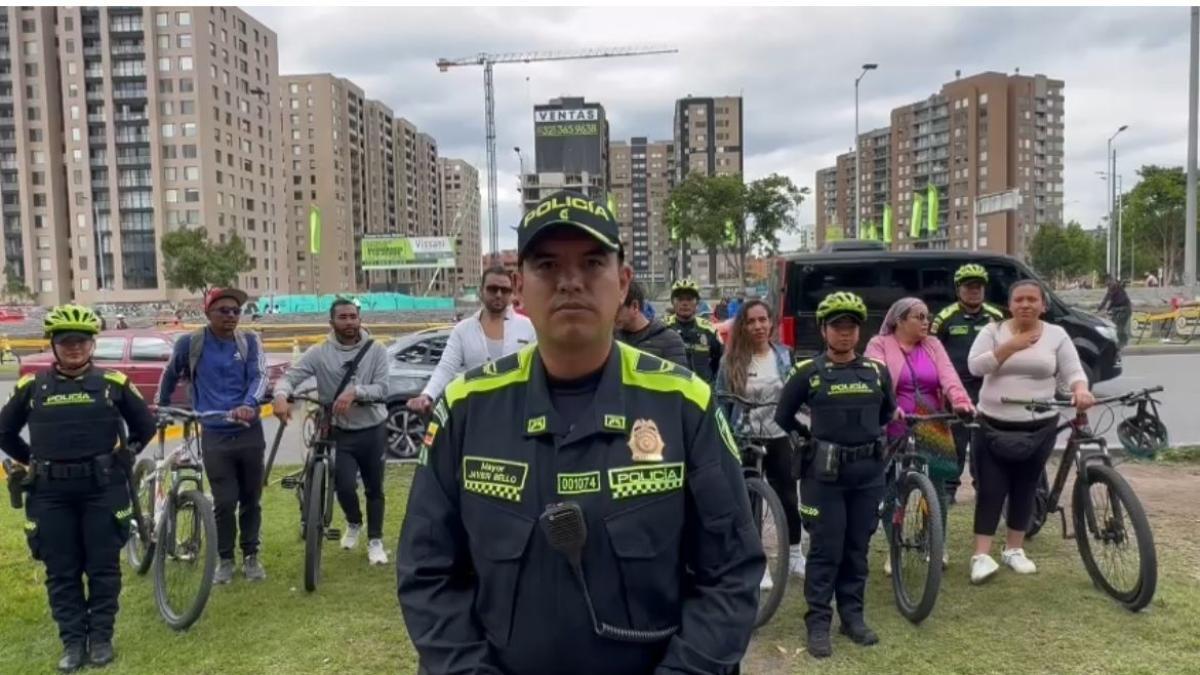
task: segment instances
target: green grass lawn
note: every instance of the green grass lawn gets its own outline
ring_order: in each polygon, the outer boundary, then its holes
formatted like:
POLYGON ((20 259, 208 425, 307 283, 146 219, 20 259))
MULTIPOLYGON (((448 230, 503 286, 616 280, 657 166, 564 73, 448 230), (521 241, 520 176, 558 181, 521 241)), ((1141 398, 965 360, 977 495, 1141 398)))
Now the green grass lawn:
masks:
MULTIPOLYGON (((889 581, 882 574, 882 539, 876 536, 866 616, 883 639, 880 645, 864 650, 835 635, 833 659, 818 664, 802 651, 804 602, 800 583, 793 583, 777 617, 755 637, 743 673, 760 673, 1194 673, 1200 671, 1200 586, 1195 519, 1154 520, 1160 560, 1158 597, 1144 613, 1131 615, 1093 588, 1082 567, 1073 541, 1062 541, 1056 520, 1028 547, 1041 572, 1033 577, 1018 577, 1004 570, 985 587, 971 587, 965 578, 970 536, 971 505, 952 510, 951 562, 934 615, 919 627, 910 626, 895 610, 889 581)), ((238 579, 230 586, 215 588, 202 619, 185 633, 174 633, 162 622, 154 605, 151 581, 126 571, 117 631, 118 660, 106 673, 415 673, 415 658, 395 598, 394 567, 368 568, 364 544, 354 552, 342 552, 334 542, 327 542, 322 584, 314 595, 302 591, 302 547, 297 535, 297 510, 294 495, 275 486, 264 496, 263 557, 270 579, 255 586, 238 579)), ((51 673, 61 647, 47 606, 43 567, 29 559, 17 512, 3 507, 0 520, 0 673, 51 673)), ((393 556, 412 468, 389 468, 386 545, 393 556)))

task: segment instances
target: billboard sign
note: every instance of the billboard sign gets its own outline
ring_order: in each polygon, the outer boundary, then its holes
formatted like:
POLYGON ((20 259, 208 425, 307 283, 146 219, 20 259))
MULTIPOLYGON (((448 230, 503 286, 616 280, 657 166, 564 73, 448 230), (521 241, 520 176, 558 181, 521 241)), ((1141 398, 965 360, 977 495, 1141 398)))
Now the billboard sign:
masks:
POLYGON ((535 170, 539 173, 578 173, 585 172, 595 175, 603 174, 606 135, 604 111, 596 105, 585 105, 577 107, 535 107, 533 114, 535 145, 535 170))
POLYGON ((361 239, 361 248, 362 270, 369 270, 453 268, 456 264, 454 245, 454 239, 450 237, 412 237, 376 236, 361 239))

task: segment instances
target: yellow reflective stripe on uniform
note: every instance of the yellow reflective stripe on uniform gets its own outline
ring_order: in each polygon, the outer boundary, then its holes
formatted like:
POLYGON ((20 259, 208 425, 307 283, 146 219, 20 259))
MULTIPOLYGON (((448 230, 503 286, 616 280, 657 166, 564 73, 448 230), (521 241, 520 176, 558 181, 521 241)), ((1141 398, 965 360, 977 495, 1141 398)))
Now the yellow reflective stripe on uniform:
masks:
POLYGON ((792 371, 794 375, 795 374, 799 373, 801 370, 813 364, 814 360, 810 358, 801 361, 794 366, 792 371))
POLYGON ((677 320, 675 314, 669 314, 663 321, 664 325, 669 326, 674 326, 677 320))
POLYGON ((30 385, 30 384, 34 382, 36 376, 33 374, 27 374, 20 377, 17 381, 15 385, 15 389, 20 389, 30 385))
POLYGON ((995 318, 995 319, 1002 320, 1004 319, 1004 315, 1002 310, 993 305, 984 302, 983 311, 989 314, 995 318))
POLYGON ((873 368, 877 375, 881 377, 880 367, 887 368, 886 363, 883 362, 872 357, 866 357, 865 362, 873 368))
POLYGON ((643 352, 618 341, 617 345, 620 350, 622 382, 625 385, 662 393, 680 393, 703 411, 707 410, 711 397, 711 391, 708 385, 693 373, 687 378, 677 375, 672 371, 662 373, 638 371, 636 366, 643 352))
POLYGON ((718 407, 715 411, 717 425, 720 437, 730 453, 740 464, 741 461, 740 454, 735 440, 722 408, 718 407))
POLYGON ((467 381, 464 374, 460 374, 447 386, 444 396, 448 406, 452 409, 455 404, 472 394, 492 391, 516 384, 527 382, 530 378, 534 353, 537 345, 530 345, 517 352, 518 367, 514 370, 491 376, 487 376, 467 381))
POLYGON ((114 383, 120 386, 124 386, 128 381, 128 377, 123 372, 115 370, 109 370, 104 373, 104 379, 114 383))
POLYGON ((951 319, 960 308, 960 304, 956 302, 944 308, 937 314, 932 323, 930 332, 937 334, 942 324, 951 319))

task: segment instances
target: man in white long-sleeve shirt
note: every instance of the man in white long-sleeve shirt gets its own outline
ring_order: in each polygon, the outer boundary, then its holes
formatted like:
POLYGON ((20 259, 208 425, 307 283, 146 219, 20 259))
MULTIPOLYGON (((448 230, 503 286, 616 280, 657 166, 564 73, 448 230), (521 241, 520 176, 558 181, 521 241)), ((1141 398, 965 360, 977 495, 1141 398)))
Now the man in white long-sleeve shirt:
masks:
POLYGON ((461 373, 515 352, 536 341, 533 325, 527 317, 515 313, 511 306, 513 282, 509 272, 501 267, 491 267, 484 272, 480 288, 484 306, 478 312, 458 323, 451 332, 439 363, 421 394, 409 400, 407 406, 411 411, 427 414, 436 399, 454 377, 461 373))

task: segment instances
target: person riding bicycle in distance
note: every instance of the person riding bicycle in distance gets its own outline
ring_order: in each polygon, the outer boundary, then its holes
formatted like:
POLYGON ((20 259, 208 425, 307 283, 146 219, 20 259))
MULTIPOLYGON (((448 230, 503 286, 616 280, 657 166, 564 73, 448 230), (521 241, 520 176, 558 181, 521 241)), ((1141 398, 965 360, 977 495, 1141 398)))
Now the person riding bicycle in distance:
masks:
POLYGON ((816 659, 831 656, 832 599, 836 596, 841 632, 863 647, 877 643, 879 638, 864 622, 864 593, 868 572, 869 541, 878 524, 878 508, 885 491, 882 432, 897 410, 887 365, 856 353, 861 327, 867 317, 867 308, 860 296, 847 292, 834 292, 821 301, 815 315, 827 348, 824 353, 795 365, 784 387, 775 420, 784 429, 812 436, 804 454, 802 482, 806 518, 812 529, 805 581, 807 649, 816 659), (812 429, 807 429, 795 418, 802 406, 807 406, 812 429))
POLYGON ((59 671, 72 672, 89 662, 100 667, 114 660, 112 641, 121 585, 120 550, 129 537, 132 521, 128 479, 133 460, 127 451, 137 452, 156 435, 155 419, 135 387, 122 372, 95 367, 92 359, 101 322, 90 309, 70 304, 53 308, 44 319, 45 336, 50 339, 55 362, 51 368, 21 377, 0 413, 0 449, 20 463, 27 464, 34 480, 26 504, 25 532, 33 558, 44 562, 51 611, 65 650, 58 664, 59 671), (129 424, 128 451, 118 447, 122 423, 129 424), (19 432, 28 424, 29 442, 22 439, 19 432))
POLYGON ((338 298, 330 306, 330 334, 325 341, 308 349, 299 360, 277 383, 274 396, 273 410, 280 423, 287 423, 292 414, 288 398, 297 386, 312 377, 316 378, 318 399, 332 406, 333 415, 330 440, 336 443, 335 482, 337 496, 348 525, 341 542, 342 549, 349 550, 356 548, 362 530, 363 518, 357 494, 357 479, 361 474, 367 506, 368 562, 372 565, 384 565, 389 562, 382 538, 385 501, 383 486, 387 411, 385 402, 388 392, 389 367, 386 347, 373 340, 361 323, 360 307, 352 299, 338 298))

